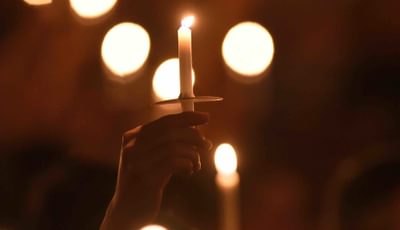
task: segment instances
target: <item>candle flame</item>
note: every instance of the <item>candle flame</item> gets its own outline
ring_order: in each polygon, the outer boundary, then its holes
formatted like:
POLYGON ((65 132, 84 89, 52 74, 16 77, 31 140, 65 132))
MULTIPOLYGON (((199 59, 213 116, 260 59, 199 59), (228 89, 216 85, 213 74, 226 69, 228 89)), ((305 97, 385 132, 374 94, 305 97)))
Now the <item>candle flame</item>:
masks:
POLYGON ((231 174, 235 172, 237 168, 237 160, 236 153, 234 149, 230 144, 225 143, 218 146, 215 152, 214 161, 218 172, 224 174, 231 174))
POLYGON ((183 20, 182 18, 181 25, 184 27, 190 28, 193 24, 195 19, 194 16, 189 16, 185 17, 183 20))
POLYGON ((144 227, 139 230, 168 230, 164 227, 159 225, 148 225, 144 227))

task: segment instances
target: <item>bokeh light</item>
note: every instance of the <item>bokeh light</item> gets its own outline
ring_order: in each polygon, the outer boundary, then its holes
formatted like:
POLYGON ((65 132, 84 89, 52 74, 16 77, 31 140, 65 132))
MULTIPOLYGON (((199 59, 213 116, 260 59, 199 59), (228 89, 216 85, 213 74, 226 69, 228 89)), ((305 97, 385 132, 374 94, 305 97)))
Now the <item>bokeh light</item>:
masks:
POLYGON ((214 159, 215 165, 218 172, 224 174, 231 174, 235 172, 237 168, 237 161, 236 152, 232 145, 226 143, 222 143, 224 144, 219 145, 216 150, 215 152, 214 159))
POLYGON ((225 62, 230 69, 239 74, 244 76, 251 77, 257 76, 265 72, 271 63, 274 55, 274 45, 273 40, 269 32, 264 27, 257 23, 253 22, 242 22, 231 28, 224 38, 222 49, 222 54, 225 62))
POLYGON ((139 25, 133 23, 125 22, 115 26, 109 30, 104 38, 101 49, 101 53, 103 61, 108 69, 114 74, 121 77, 129 76, 141 68, 147 59, 150 51, 150 38, 146 30, 139 25))
POLYGON ((79 16, 85 19, 92 19, 100 17, 111 11, 117 2, 117 0, 70 0, 70 5, 74 12, 79 16))
POLYGON ((34 5, 37 6, 42 5, 46 5, 52 3, 52 0, 24 0, 24 2, 30 5, 34 5))
MULTIPOLYGON (((180 91, 180 87, 179 64, 179 58, 172 58, 163 62, 157 69, 154 75, 152 83, 153 89, 154 94, 158 99, 163 100, 175 99, 179 97, 180 91)), ((192 83, 194 86, 195 79, 195 75, 192 69, 192 79, 193 79, 192 83)))
POLYGON ((164 227, 159 225, 149 225, 147 226, 146 226, 140 229, 141 230, 168 230, 164 227))

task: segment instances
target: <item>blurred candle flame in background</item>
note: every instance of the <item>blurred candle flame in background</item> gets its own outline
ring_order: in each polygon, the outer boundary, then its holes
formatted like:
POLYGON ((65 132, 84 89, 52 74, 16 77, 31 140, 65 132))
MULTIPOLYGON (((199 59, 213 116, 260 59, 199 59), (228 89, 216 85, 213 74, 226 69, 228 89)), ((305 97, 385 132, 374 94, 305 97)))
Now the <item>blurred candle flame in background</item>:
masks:
MULTIPOLYGON (((178 58, 172 58, 165 61, 159 66, 155 72, 152 83, 154 95, 160 100, 164 100, 175 99, 179 97, 180 91, 180 83, 179 66, 179 62, 178 58)), ((193 79, 192 83, 194 86, 195 78, 195 74, 192 68, 192 79, 193 79)))
POLYGON ((141 230, 166 230, 168 229, 164 227, 159 225, 150 225, 146 226, 140 229, 141 230))
POLYGON ((227 143, 223 143, 218 146, 215 152, 214 158, 215 164, 217 171, 216 180, 216 184, 221 195, 220 226, 220 230, 240 230, 240 204, 239 197, 240 177, 238 172, 236 172, 237 166, 237 160, 236 153, 235 149, 231 145, 227 143))
POLYGON ((124 77, 131 75, 140 69, 146 61, 149 55, 151 43, 149 35, 145 29, 139 25, 128 22, 124 22, 115 26, 109 30, 104 38, 101 49, 102 60, 108 69, 117 76, 124 77))
POLYGON ((118 0, 70 0, 70 5, 74 12, 80 17, 86 19, 94 19, 102 16, 106 14, 111 11, 116 4, 118 0))
POLYGON ((242 22, 231 28, 224 38, 222 49, 222 54, 225 62, 228 67, 235 72, 245 77, 256 77, 264 73, 271 63, 274 55, 274 45, 272 37, 268 31, 264 27, 257 23, 253 22, 242 22))
POLYGON ((225 143, 218 146, 215 152, 215 155, 214 160, 218 173, 225 174, 231 174, 235 172, 237 168, 237 161, 236 152, 234 148, 229 144, 225 143))
POLYGON ((35 6, 44 5, 51 4, 52 2, 52 0, 24 0, 24 2, 30 5, 37 5, 35 6))

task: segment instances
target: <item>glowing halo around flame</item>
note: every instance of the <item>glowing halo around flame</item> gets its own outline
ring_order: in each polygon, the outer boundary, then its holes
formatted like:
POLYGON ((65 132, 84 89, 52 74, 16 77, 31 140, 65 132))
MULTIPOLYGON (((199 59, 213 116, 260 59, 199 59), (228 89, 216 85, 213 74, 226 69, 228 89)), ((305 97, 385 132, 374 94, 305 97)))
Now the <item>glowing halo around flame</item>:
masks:
POLYGON ((150 38, 146 30, 139 25, 128 22, 117 24, 107 32, 102 43, 101 52, 102 59, 107 68, 115 75, 121 77, 129 76, 139 70, 147 60, 150 50, 150 38))
POLYGON ((118 0, 69 0, 72 10, 80 17, 86 19, 94 19, 102 16, 106 14, 111 11, 116 4, 118 0))
POLYGON ((257 23, 253 22, 243 22, 236 25, 229 30, 224 39, 222 47, 222 53, 224 61, 229 68, 236 73, 246 77, 256 77, 264 73, 271 63, 274 55, 274 45, 272 37, 268 31, 264 27, 257 23))

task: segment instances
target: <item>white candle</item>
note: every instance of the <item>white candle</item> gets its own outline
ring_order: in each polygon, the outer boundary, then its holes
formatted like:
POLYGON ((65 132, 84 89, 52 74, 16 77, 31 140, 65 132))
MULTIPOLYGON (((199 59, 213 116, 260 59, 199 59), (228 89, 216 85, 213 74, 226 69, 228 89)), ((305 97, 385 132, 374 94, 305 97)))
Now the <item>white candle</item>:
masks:
POLYGON ((220 218, 221 216, 220 229, 223 230, 240 230, 239 198, 239 182, 240 180, 239 175, 236 171, 237 165, 237 160, 235 151, 231 145, 227 144, 221 144, 216 150, 214 159, 217 170, 216 181, 217 186, 221 196, 221 211, 220 218))
POLYGON ((191 30, 190 28, 194 21, 194 16, 190 16, 183 19, 181 23, 181 26, 178 31, 178 51, 180 71, 180 85, 181 93, 180 98, 193 98, 194 96, 192 82, 192 57, 191 30))
POLYGON ((190 100, 184 100, 179 104, 181 104, 181 108, 183 112, 193 112, 195 110, 194 106, 194 102, 190 100))

